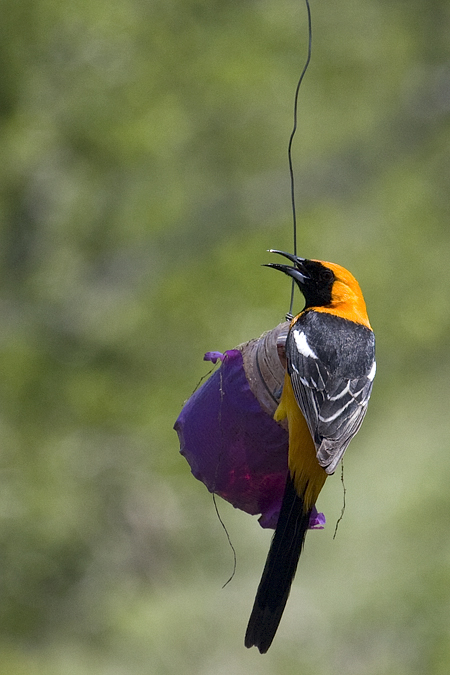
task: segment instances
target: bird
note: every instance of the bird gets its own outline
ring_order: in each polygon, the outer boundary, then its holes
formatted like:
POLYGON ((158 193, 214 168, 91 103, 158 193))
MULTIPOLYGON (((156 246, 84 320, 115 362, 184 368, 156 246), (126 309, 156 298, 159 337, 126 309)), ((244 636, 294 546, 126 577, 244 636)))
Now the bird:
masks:
POLYGON ((279 625, 297 568, 312 510, 328 476, 334 473, 351 440, 359 429, 365 416, 376 371, 374 334, 368 318, 365 301, 359 285, 354 276, 338 264, 300 257, 272 248, 269 252, 284 255, 293 265, 270 263, 265 265, 283 272, 294 280, 304 297, 306 306, 291 321, 285 344, 286 369, 281 397, 273 418, 279 422, 287 418, 289 435, 288 472, 279 516, 245 635, 245 647, 256 646, 262 655, 269 649, 279 625))

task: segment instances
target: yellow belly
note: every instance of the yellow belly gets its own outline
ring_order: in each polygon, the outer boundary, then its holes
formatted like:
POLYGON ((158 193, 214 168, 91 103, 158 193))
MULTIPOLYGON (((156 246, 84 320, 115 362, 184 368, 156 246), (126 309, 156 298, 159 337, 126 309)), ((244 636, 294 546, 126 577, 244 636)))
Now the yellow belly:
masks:
POLYGON ((315 446, 304 417, 296 401, 289 375, 286 372, 282 395, 279 405, 274 415, 276 422, 288 418, 289 440, 288 467, 297 492, 303 499, 305 511, 309 510, 315 503, 327 477, 327 473, 319 464, 317 460, 315 446))

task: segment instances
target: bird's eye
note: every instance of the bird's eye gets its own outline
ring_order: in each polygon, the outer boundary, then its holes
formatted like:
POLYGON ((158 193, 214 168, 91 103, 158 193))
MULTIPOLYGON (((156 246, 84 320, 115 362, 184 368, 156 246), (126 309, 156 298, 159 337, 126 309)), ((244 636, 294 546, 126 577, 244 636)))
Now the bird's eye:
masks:
POLYGON ((326 268, 322 271, 321 272, 321 279, 322 281, 327 283, 331 281, 334 277, 334 275, 332 271, 330 269, 326 268))

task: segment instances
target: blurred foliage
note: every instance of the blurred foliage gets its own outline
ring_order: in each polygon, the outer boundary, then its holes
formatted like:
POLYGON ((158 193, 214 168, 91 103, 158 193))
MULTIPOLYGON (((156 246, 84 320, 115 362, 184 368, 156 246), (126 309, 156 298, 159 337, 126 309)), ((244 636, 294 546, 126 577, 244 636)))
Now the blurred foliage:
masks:
POLYGON ((313 3, 313 60, 301 92, 295 158, 300 254, 336 261, 350 268, 361 282, 378 340, 379 373, 366 423, 346 457, 347 510, 336 540, 331 539, 343 500, 339 478, 330 481, 319 503, 330 523, 323 533, 310 533, 292 596, 275 642, 266 658, 243 647, 243 635, 270 538, 253 519, 219 503, 238 555, 237 577, 223 590, 233 558, 205 488, 191 477, 171 427, 182 405, 206 370, 203 351, 229 348, 274 326, 287 310, 290 288, 285 279, 261 267, 269 247, 290 250, 292 237, 286 147, 292 123, 293 94, 306 52, 306 16, 302 2, 258 0, 96 0, 0 0, 0 279, 0 552, 0 671, 6 675, 142 675, 259 675, 272 674, 443 675, 449 672, 450 536, 448 384, 449 379, 450 115, 450 6, 447 0, 368 0, 313 3))

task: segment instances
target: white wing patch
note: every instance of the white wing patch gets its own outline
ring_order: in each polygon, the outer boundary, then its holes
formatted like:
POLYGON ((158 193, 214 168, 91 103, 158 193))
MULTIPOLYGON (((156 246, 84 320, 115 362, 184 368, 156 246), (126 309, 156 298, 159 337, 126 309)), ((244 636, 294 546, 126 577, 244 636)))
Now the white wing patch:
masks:
POLYGON ((376 373, 376 362, 374 361, 370 371, 367 377, 370 381, 373 381, 376 373))
POLYGON ((317 360, 318 357, 316 353, 313 351, 308 343, 305 333, 303 331, 293 330, 296 345, 299 352, 305 357, 309 357, 317 360))

